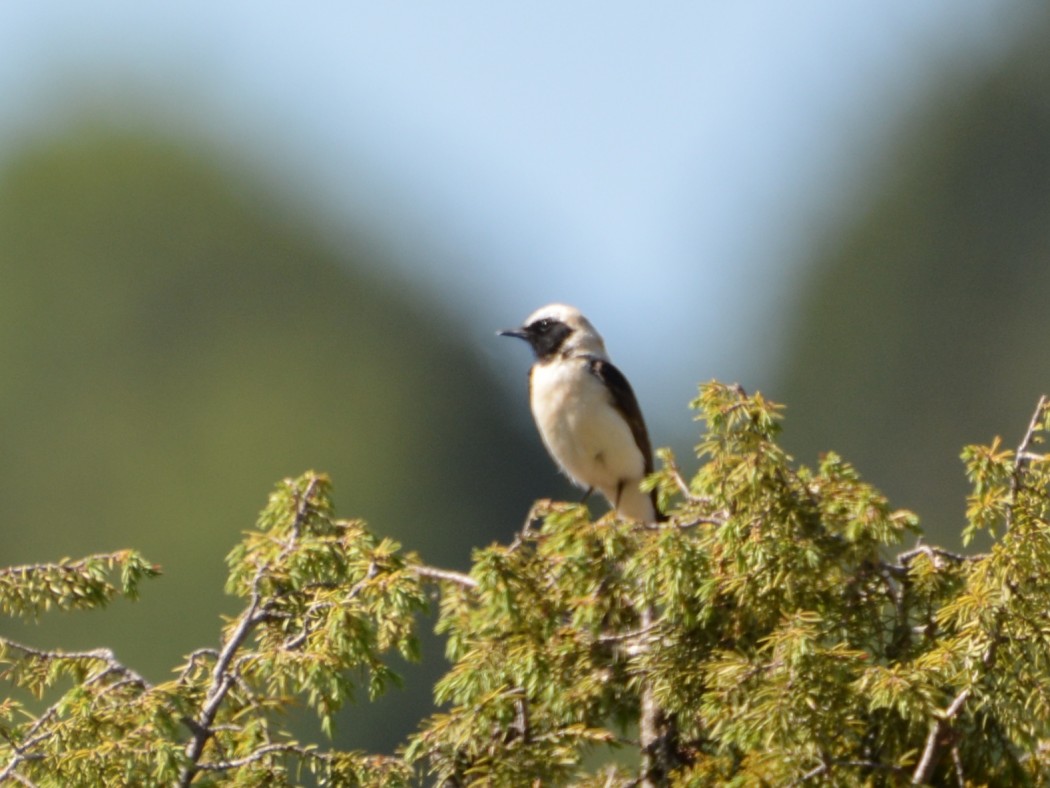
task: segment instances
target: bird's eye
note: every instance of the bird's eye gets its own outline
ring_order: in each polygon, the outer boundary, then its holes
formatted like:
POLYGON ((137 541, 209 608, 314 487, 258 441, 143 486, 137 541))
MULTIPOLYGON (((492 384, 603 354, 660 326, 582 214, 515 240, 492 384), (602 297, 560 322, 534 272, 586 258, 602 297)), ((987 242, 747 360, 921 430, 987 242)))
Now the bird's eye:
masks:
POLYGON ((539 333, 545 333, 550 330, 553 322, 550 318, 545 318, 534 324, 535 330, 539 333))

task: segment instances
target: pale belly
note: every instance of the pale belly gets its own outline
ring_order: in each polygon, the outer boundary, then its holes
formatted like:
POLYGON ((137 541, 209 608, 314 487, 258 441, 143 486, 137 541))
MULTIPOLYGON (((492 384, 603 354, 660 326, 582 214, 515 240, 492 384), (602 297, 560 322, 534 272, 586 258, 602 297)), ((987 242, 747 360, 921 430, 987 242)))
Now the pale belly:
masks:
POLYGON ((584 360, 579 363, 540 365, 533 370, 531 404, 534 417, 546 448, 564 472, 581 487, 598 489, 615 504, 621 497, 621 490, 633 487, 635 492, 644 475, 644 459, 627 424, 612 404, 609 395, 600 381, 588 369, 584 360))

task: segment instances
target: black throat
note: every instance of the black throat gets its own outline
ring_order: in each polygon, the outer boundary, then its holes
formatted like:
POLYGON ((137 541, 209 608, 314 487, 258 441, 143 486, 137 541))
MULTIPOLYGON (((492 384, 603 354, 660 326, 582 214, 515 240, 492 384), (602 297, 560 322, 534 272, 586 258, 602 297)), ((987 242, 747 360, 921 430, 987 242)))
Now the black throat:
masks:
POLYGON ((525 328, 526 338, 533 350, 537 359, 543 361, 554 357, 562 347, 565 341, 574 330, 561 321, 541 321, 525 328))

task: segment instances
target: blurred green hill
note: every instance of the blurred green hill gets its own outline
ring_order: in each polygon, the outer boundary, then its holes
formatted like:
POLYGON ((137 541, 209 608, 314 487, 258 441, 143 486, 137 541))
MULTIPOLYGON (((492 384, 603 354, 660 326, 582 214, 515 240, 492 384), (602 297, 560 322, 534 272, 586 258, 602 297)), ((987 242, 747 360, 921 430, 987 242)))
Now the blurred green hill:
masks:
POLYGON ((870 175, 873 192, 862 215, 826 242, 827 253, 815 263, 804 290, 792 351, 785 356, 784 381, 775 398, 788 404, 786 444, 808 462, 821 450, 834 449, 849 458, 898 505, 916 509, 937 542, 958 543, 967 486, 958 456, 962 446, 1002 435, 1007 445, 1016 447, 1039 395, 1050 388, 1050 18, 1030 27, 1023 42, 988 74, 968 83, 946 73, 929 92, 923 110, 870 175))
MULTIPOLYGON (((93 615, 47 616, 40 625, 3 624, 8 635, 36 645, 74 649, 109 646, 128 664, 161 681, 190 649, 217 644, 220 611, 232 609, 223 594, 225 555, 254 520, 275 481, 312 467, 332 474, 340 516, 366 516, 375 532, 393 536, 434 564, 466 567, 471 547, 507 537, 518 526, 537 489, 523 489, 520 478, 543 479, 551 470, 522 413, 508 413, 502 392, 467 348, 466 336, 425 295, 379 276, 386 263, 363 231, 359 249, 334 249, 319 239, 303 216, 207 150, 141 133, 106 131, 90 124, 7 156, 0 178, 0 501, 4 566, 132 547, 163 566, 164 576, 146 585, 142 600, 93 615)), ((430 644, 427 667, 410 671, 409 687, 372 711, 349 710, 343 727, 347 746, 388 749, 429 710, 432 679, 444 666, 440 645, 430 644)))

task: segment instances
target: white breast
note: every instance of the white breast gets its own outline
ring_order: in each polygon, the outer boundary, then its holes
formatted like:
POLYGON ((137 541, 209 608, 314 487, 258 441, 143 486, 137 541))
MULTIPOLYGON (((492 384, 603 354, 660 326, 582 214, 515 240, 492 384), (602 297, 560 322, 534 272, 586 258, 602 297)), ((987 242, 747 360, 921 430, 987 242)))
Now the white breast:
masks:
POLYGON ((650 499, 639 492, 638 485, 644 477, 645 462, 628 424, 612 404, 611 397, 603 384, 589 369, 586 359, 577 357, 560 359, 534 365, 531 375, 531 408, 545 446, 563 471, 581 487, 599 489, 626 516, 646 521, 654 518, 650 499))

